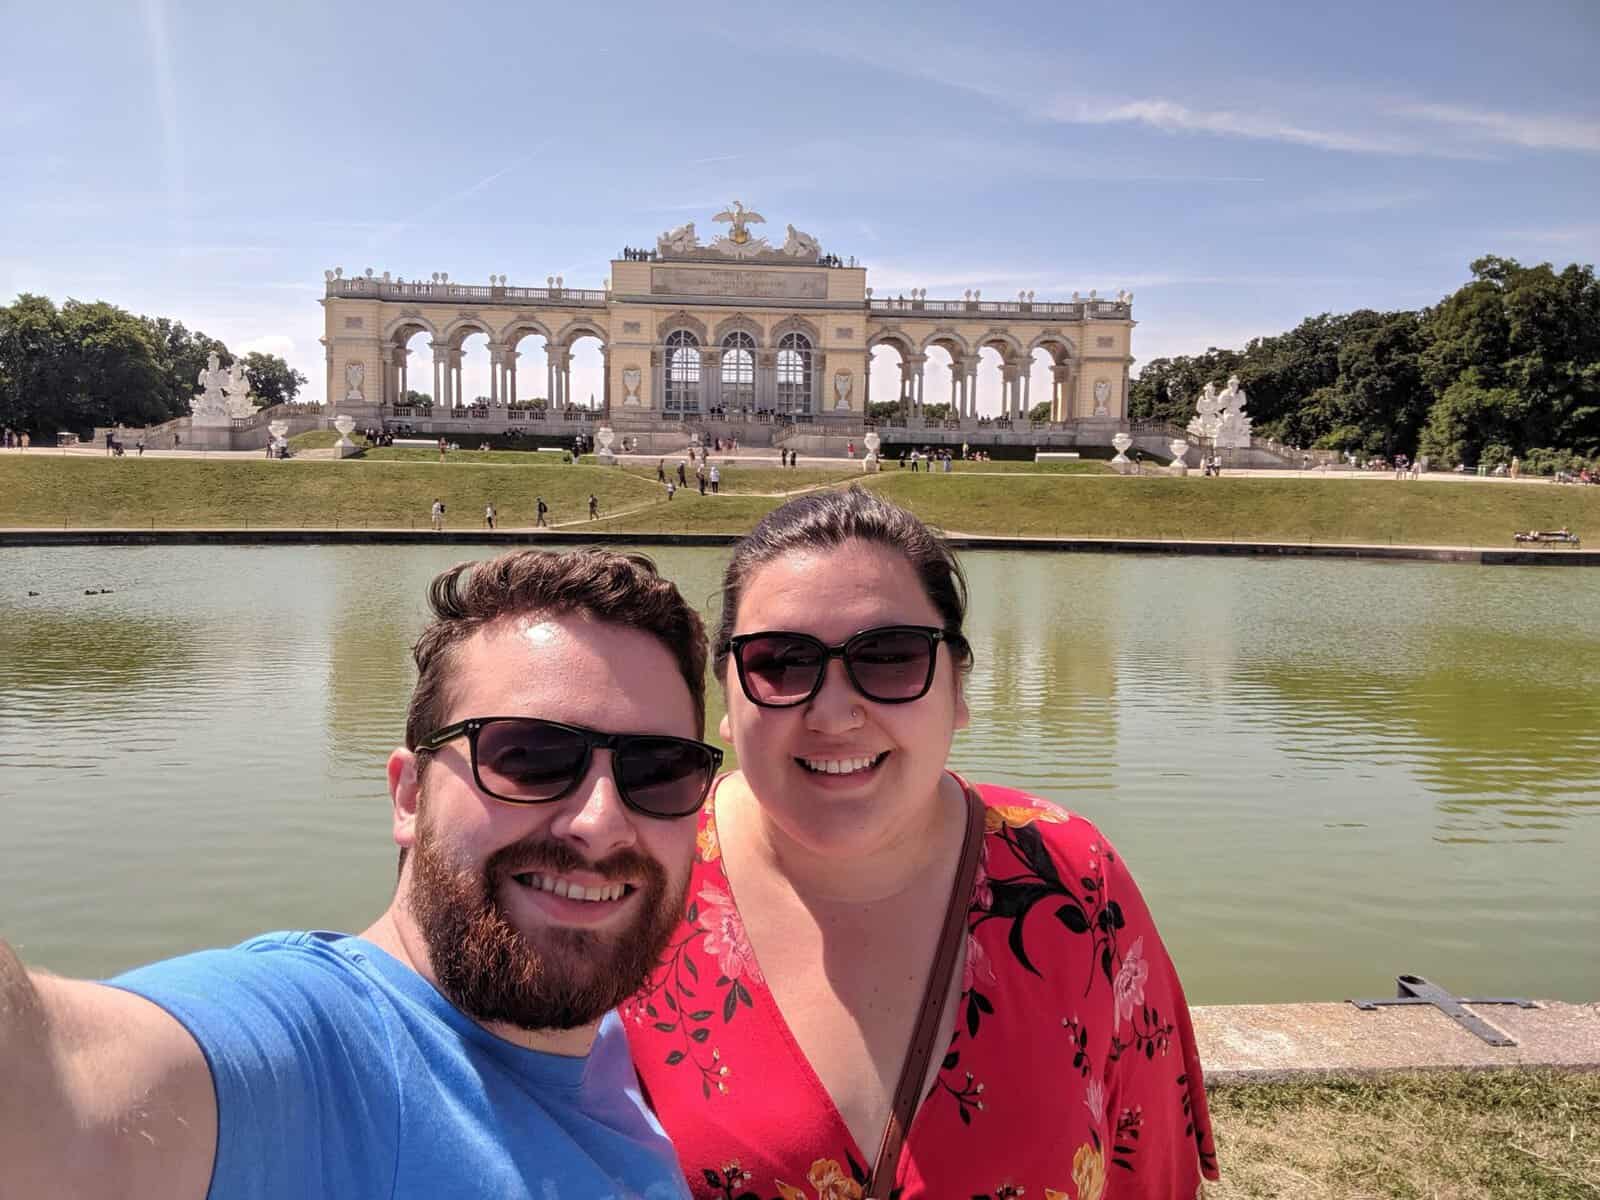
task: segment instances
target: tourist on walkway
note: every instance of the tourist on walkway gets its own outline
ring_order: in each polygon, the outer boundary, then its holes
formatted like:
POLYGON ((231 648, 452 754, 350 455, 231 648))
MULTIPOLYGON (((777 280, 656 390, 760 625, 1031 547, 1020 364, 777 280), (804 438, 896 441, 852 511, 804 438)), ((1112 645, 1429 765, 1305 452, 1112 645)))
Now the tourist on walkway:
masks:
POLYGON ((486 505, 484 516, 484 521, 487 528, 491 530, 496 529, 496 524, 497 510, 492 501, 486 505))
POLYGON ((30 972, 0 943, 0 1196, 108 1198, 294 1197, 318 1200, 503 1196, 688 1198, 672 1149, 641 1097, 615 1007, 640 986, 681 914, 699 810, 723 755, 702 742, 706 643, 699 615, 646 559, 593 550, 568 555, 526 551, 451 568, 431 584, 432 618, 413 651, 418 670, 402 745, 387 757, 399 875, 386 909, 362 933, 280 932, 134 969, 102 985, 30 972))
POLYGON ((677 489, 677 485, 670 479, 666 483, 666 490, 667 498, 670 502, 673 498, 677 489))
POLYGON ((702 496, 706 494, 708 481, 706 468, 703 462, 696 469, 697 483, 699 492, 702 496))
POLYGON ((588 512, 590 521, 598 518, 599 514, 599 506, 597 496, 592 492, 588 498, 588 512))
POLYGON ((677 466, 677 483, 679 487, 687 487, 686 461, 681 459, 677 466))
POLYGON ((657 474, 658 478, 658 482, 663 484, 667 482, 664 464, 664 458, 658 460, 658 469, 657 474))
POLYGON ((720 470, 718 466, 713 465, 710 470, 709 477, 710 489, 713 494, 719 494, 720 476, 720 470))
POLYGON ((1189 1199, 1217 1172, 1201 1069, 1182 988, 1133 877, 1106 836, 1085 818, 1012 787, 969 784, 945 765, 954 736, 970 720, 963 684, 973 656, 962 632, 967 590, 951 550, 912 515, 862 488, 803 496, 770 513, 733 551, 724 578, 713 665, 727 702, 721 735, 737 749, 740 769, 720 779, 702 816, 687 912, 648 984, 623 1010, 638 1072, 696 1197, 806 1195, 941 1198, 1004 1195, 1189 1199), (907 1135, 900 1154, 885 1127, 907 1135))
POLYGON ((536 527, 548 527, 547 515, 549 508, 541 497, 536 497, 536 527))
POLYGON ((445 511, 445 504, 437 497, 431 505, 431 524, 434 531, 442 530, 445 511))

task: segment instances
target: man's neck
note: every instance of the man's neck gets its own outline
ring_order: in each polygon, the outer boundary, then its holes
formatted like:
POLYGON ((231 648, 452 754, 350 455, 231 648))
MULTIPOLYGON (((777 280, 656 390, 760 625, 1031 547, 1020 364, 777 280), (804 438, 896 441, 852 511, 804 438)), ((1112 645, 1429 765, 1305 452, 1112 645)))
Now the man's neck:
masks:
MULTIPOLYGON (((377 946, 416 972, 448 1001, 434 974, 424 940, 401 908, 397 899, 385 913, 359 936, 377 946)), ((591 1051, 600 1022, 564 1030, 531 1030, 501 1022, 484 1021, 464 1014, 496 1037, 525 1049, 565 1057, 583 1057, 591 1051)))

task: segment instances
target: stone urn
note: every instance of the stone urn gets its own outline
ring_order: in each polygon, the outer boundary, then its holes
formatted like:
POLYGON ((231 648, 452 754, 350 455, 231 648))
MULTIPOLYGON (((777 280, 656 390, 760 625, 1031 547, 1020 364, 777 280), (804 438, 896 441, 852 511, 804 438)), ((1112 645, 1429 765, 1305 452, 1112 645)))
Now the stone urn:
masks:
POLYGON ((596 461, 601 465, 617 465, 617 457, 613 449, 615 438, 614 430, 609 425, 601 425, 596 433, 596 461))
POLYGON ((357 452, 357 448, 349 436, 355 425, 355 420, 347 414, 339 414, 332 422, 341 439, 334 446, 336 457, 341 458, 352 456, 357 452))
POLYGON ((270 440, 269 445, 275 458, 285 442, 285 436, 289 427, 287 422, 281 419, 272 421, 267 425, 270 440))
POLYGON ((1189 446, 1188 440, 1181 438, 1175 438, 1169 441, 1169 448, 1172 454, 1172 461, 1171 470, 1174 475, 1187 475, 1187 468, 1185 457, 1189 446))
POLYGON ((876 430, 869 430, 863 440, 866 451, 866 455, 863 461, 863 472, 877 472, 881 469, 881 465, 878 452, 881 444, 881 440, 876 430))
POLYGON ((1112 436, 1112 444, 1117 453, 1111 462, 1115 464, 1126 464, 1130 461, 1126 458, 1126 451, 1134 444, 1131 436, 1124 432, 1118 432, 1112 436))

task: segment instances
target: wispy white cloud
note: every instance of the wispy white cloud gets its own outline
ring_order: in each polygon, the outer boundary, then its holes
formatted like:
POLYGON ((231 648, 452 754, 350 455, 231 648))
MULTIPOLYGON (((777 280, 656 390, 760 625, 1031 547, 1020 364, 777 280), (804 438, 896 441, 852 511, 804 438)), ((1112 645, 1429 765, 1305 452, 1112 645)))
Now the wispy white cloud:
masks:
POLYGON ((293 338, 280 334, 269 334, 247 340, 231 347, 234 353, 241 356, 256 352, 274 355, 287 359, 295 356, 295 342, 293 338))
POLYGON ((1133 100, 1113 105, 1064 99, 1047 105, 1045 115, 1055 121, 1079 124, 1137 124, 1169 134, 1194 133, 1296 144, 1322 150, 1391 155, 1424 155, 1454 158, 1474 158, 1482 155, 1457 147, 1431 146, 1421 139, 1408 135, 1316 126, 1261 108, 1250 111, 1196 109, 1161 98, 1133 100))
POLYGON ((1412 103, 1396 106, 1397 113, 1446 126, 1463 136, 1528 148, 1592 152, 1600 152, 1600 120, 1581 117, 1523 114, 1453 105, 1428 103, 1412 103))

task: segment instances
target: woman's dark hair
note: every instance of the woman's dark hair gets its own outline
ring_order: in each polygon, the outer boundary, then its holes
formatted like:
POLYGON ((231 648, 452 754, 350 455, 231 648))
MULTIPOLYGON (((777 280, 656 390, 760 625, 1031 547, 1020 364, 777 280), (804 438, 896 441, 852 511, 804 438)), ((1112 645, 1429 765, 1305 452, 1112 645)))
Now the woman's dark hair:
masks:
POLYGON ((736 545, 722 579, 720 623, 712 645, 715 674, 724 681, 740 601, 750 576, 763 565, 796 550, 834 550, 853 540, 878 544, 903 557, 918 575, 926 595, 939 614, 953 663, 961 672, 971 668, 972 652, 962 632, 968 597, 966 579, 949 545, 912 513, 871 491, 854 486, 844 490, 832 490, 800 496, 770 513, 736 545))

